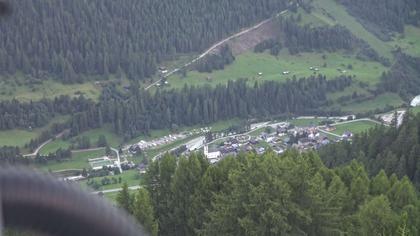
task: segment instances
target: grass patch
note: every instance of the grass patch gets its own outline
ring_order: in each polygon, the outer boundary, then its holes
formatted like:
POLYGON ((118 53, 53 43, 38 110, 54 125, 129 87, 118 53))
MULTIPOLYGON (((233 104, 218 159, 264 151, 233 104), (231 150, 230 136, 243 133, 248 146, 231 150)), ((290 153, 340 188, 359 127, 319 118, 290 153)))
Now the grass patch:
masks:
POLYGON ((70 145, 70 143, 59 138, 47 144, 39 151, 41 155, 47 155, 50 153, 54 153, 59 149, 68 149, 70 145))
MULTIPOLYGON (((111 179, 113 177, 118 179, 119 177, 123 178, 121 183, 111 184, 103 186, 102 186, 97 190, 92 190, 95 191, 99 191, 112 189, 121 188, 124 182, 128 184, 128 186, 133 186, 140 185, 142 180, 142 176, 140 174, 137 170, 127 170, 129 171, 124 171, 122 174, 113 176, 106 176, 111 179)), ((83 187, 81 188, 89 189, 89 187, 87 184, 87 179, 77 182, 83 187)), ((92 179, 100 184, 102 179, 106 177, 95 177, 96 178, 92 178, 92 179)))
POLYGON ((311 12, 311 14, 309 14, 304 10, 301 8, 299 8, 296 14, 290 11, 284 16, 293 16, 296 20, 300 15, 301 20, 299 21, 299 25, 304 26, 309 25, 313 27, 320 27, 328 25, 334 25, 335 23, 332 19, 322 14, 318 14, 314 12, 311 12))
POLYGON ((356 122, 339 125, 336 125, 336 130, 332 131, 332 133, 334 133, 338 135, 342 135, 344 132, 349 131, 353 133, 354 134, 356 134, 364 132, 376 126, 376 123, 369 121, 356 121, 356 122))
POLYGON ((0 134, 0 146, 17 146, 22 147, 26 144, 32 139, 36 138, 39 134, 38 132, 25 130, 15 129, 13 130, 1 131, 0 134))
POLYGON ((327 78, 332 78, 343 75, 338 69, 346 70, 348 75, 355 75, 357 80, 373 84, 379 82, 380 75, 388 69, 376 62, 370 62, 357 60, 353 55, 346 55, 342 53, 302 53, 298 55, 290 55, 287 50, 283 50, 278 57, 273 56, 267 53, 258 53, 248 52, 237 56, 235 61, 231 65, 226 66, 224 70, 214 71, 211 73, 200 73, 196 71, 190 71, 184 79, 179 75, 173 75, 168 80, 173 88, 182 88, 185 84, 197 86, 209 85, 214 86, 221 83, 226 84, 229 80, 233 80, 243 78, 249 78, 251 82, 266 80, 282 81, 293 78, 293 76, 299 77, 308 77, 315 74, 309 68, 314 66, 319 68, 319 73, 327 76, 327 78), (283 75, 282 71, 290 71, 290 75, 283 75), (352 65, 353 69, 347 69, 347 65, 352 65), (209 77, 213 79, 210 81, 206 80, 209 77), (258 76, 260 72, 264 75, 258 76), (325 59, 323 59, 322 55, 325 55, 325 59), (322 67, 325 63, 326 67, 322 67))
POLYGON ((52 153, 61 148, 65 149, 69 147, 73 141, 79 137, 87 136, 90 140, 91 144, 92 147, 96 147, 96 143, 98 139, 102 134, 106 137, 107 141, 110 146, 115 147, 119 146, 122 142, 123 141, 121 137, 114 133, 109 126, 105 126, 105 127, 97 129, 90 130, 82 133, 79 135, 68 140, 58 139, 55 140, 49 143, 43 147, 40 151, 41 154, 47 154, 52 153))
POLYGON ((17 129, 0 131, 0 146, 15 146, 22 147, 26 144, 30 142, 31 139, 35 139, 36 138, 44 131, 48 129, 55 123, 62 123, 68 120, 70 116, 55 116, 49 123, 49 124, 44 127, 31 130, 27 129, 28 130, 22 129, 17 129))
POLYGON ((398 107, 404 104, 404 102, 399 95, 398 95, 394 93, 384 93, 371 100, 359 103, 355 103, 340 107, 342 111, 356 113, 361 113, 366 112, 373 111, 377 109, 384 109, 388 107, 398 107))
POLYGON ((86 168, 86 169, 90 168, 90 166, 88 160, 89 159, 93 158, 97 158, 105 155, 105 150, 98 150, 94 151, 90 151, 75 153, 72 154, 72 158, 71 159, 59 162, 57 161, 49 161, 48 164, 42 165, 37 165, 38 168, 42 170, 49 171, 56 171, 70 169, 81 169, 86 168))
POLYGON ((20 101, 24 101, 28 102, 32 100, 39 100, 43 98, 51 98, 56 97, 62 95, 67 95, 72 97, 79 96, 79 94, 83 94, 85 97, 94 99, 95 100, 98 98, 101 91, 100 87, 94 85, 94 82, 87 82, 79 84, 63 84, 57 81, 51 80, 47 80, 37 83, 28 84, 22 77, 22 75, 18 75, 8 78, 0 78, 0 100, 5 100, 16 99, 20 101))
POLYGON ((390 43, 394 48, 398 48, 399 47, 406 53, 413 56, 419 57, 420 55, 420 28, 409 25, 406 25, 404 35, 401 35, 397 37, 391 42, 390 43))
POLYGON ((334 0, 315 0, 313 3, 314 9, 312 10, 313 14, 325 17, 332 20, 337 24, 343 25, 347 28, 356 36, 362 39, 368 43, 371 47, 381 55, 389 59, 393 58, 391 51, 393 47, 378 38, 373 34, 367 30, 352 16, 346 11, 345 7, 339 4, 334 0))
POLYGON ((85 136, 89 138, 91 142, 92 145, 95 145, 98 139, 101 135, 104 135, 106 138, 109 145, 114 147, 119 146, 122 142, 123 141, 121 137, 120 137, 112 131, 111 127, 107 126, 105 126, 105 127, 97 129, 90 130, 82 133, 79 135, 77 136, 80 137, 85 136))
POLYGON ((320 122, 321 122, 326 119, 316 118, 312 118, 314 119, 295 119, 288 121, 292 124, 296 126, 304 126, 302 127, 309 126, 318 126, 320 122))

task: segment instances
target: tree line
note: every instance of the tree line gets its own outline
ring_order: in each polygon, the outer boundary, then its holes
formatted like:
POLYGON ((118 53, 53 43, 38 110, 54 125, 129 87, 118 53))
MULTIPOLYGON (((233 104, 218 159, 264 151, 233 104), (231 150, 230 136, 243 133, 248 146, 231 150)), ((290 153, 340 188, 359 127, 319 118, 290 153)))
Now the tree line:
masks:
POLYGON ((395 62, 388 72, 384 73, 381 77, 381 81, 378 87, 378 92, 392 92, 397 93, 405 100, 410 100, 414 96, 418 96, 420 89, 420 58, 411 56, 405 54, 399 50, 395 53, 395 62))
POLYGON ((262 0, 257 2, 250 0, 216 0, 212 1, 200 0, 155 1, 151 0, 127 0, 122 3, 109 0, 76 1, 56 0, 39 1, 35 0, 24 0, 20 2, 11 2, 13 13, 10 17, 0 22, 1 33, 0 38, 0 75, 13 75, 19 72, 41 79, 51 77, 68 84, 81 82, 92 76, 107 78, 111 73, 120 76, 126 75, 129 79, 143 79, 151 76, 159 63, 176 53, 188 53, 202 51, 213 43, 242 28, 251 25, 285 9, 288 4, 288 0, 262 0))
POLYGON ((210 73, 214 70, 223 70, 225 66, 230 64, 234 62, 235 58, 229 46, 227 45, 226 45, 221 48, 219 53, 217 54, 211 54, 207 56, 198 62, 195 66, 197 70, 197 71, 210 73))
POLYGON ((289 50, 291 54, 296 54, 300 52, 306 52, 316 50, 320 50, 335 51, 341 49, 352 51, 354 49, 360 44, 360 40, 353 35, 349 30, 344 27, 339 25, 333 26, 327 26, 313 27, 310 25, 301 26, 294 20, 287 18, 280 18, 280 27, 283 33, 284 39, 284 44, 289 50))
POLYGON ((210 87, 200 87, 186 86, 180 90, 159 90, 155 93, 140 90, 134 86, 131 95, 119 94, 113 86, 104 90, 99 104, 86 111, 75 114, 72 119, 70 127, 72 133, 76 135, 87 129, 100 127, 106 123, 110 123, 116 133, 128 139, 148 132, 154 129, 170 128, 174 126, 188 126, 200 124, 207 124, 219 121, 238 117, 244 119, 282 114, 303 114, 324 113, 319 108, 327 104, 326 92, 341 91, 352 83, 352 78, 345 76, 339 77, 334 80, 327 80, 325 76, 319 76, 306 79, 295 79, 280 83, 270 81, 259 83, 257 82, 251 87, 246 80, 231 81, 226 85, 219 85, 214 88, 210 87))
POLYGON ((331 169, 324 166, 320 158, 313 152, 301 154, 291 151, 279 156, 271 151, 259 156, 253 153, 243 153, 235 157, 228 157, 214 165, 209 165, 205 157, 199 154, 193 154, 188 157, 176 158, 167 154, 159 161, 151 163, 145 177, 145 187, 132 194, 128 191, 126 184, 117 197, 118 205, 133 215, 153 235, 418 235, 420 231, 420 200, 413 185, 406 177, 399 179, 395 174, 389 176, 382 171, 370 178, 363 165, 355 161, 343 167, 331 169))

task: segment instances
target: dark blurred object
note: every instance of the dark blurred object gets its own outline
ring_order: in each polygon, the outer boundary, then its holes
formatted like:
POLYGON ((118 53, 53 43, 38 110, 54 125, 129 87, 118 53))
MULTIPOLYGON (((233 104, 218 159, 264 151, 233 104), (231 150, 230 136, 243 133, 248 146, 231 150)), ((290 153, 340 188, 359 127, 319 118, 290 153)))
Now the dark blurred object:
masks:
MULTIPOLYGON (((18 168, 10 168, 0 167, 0 222, 2 215, 5 228, 19 228, 47 234, 48 235, 65 236, 132 236, 147 235, 141 226, 137 225, 133 219, 95 195, 82 191, 80 187, 63 181, 56 180, 50 176, 40 174, 28 169, 18 168)), ((1 234, 1 221, 0 223, 0 236, 1 234)))
POLYGON ((0 0, 0 16, 2 16, 7 15, 11 13, 11 8, 10 4, 4 1, 2 1, 0 0))

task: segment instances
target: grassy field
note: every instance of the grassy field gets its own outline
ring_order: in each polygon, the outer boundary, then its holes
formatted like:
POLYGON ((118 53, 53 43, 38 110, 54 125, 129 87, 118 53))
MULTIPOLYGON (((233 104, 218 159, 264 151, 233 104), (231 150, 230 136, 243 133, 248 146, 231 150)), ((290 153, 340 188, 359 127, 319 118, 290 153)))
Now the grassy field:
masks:
POLYGON ((207 85, 216 85, 222 83, 227 83, 227 81, 243 78, 250 78, 252 83, 254 81, 268 80, 283 81, 294 76, 299 77, 307 77, 315 73, 308 68, 313 67, 319 67, 319 73, 325 75, 330 79, 343 74, 337 70, 339 69, 346 70, 348 75, 355 75, 357 80, 373 84, 378 83, 381 73, 388 70, 378 62, 366 62, 358 60, 352 55, 346 55, 344 53, 302 53, 298 55, 290 55, 286 50, 282 50, 279 56, 275 57, 266 53, 259 54, 250 52, 239 55, 234 62, 223 70, 215 71, 211 73, 200 73, 196 71, 190 71, 184 79, 179 75, 173 75, 168 80, 173 88, 181 88, 186 84, 198 86, 207 85), (290 71, 290 75, 283 75, 282 71, 290 71), (348 64, 353 66, 352 70, 347 69, 348 64), (208 76, 213 80, 207 81, 208 76), (260 72, 264 75, 258 76, 260 72), (325 60, 321 57, 325 55, 325 60), (326 67, 322 67, 325 63, 326 67))
POLYGON ((52 124, 65 122, 69 117, 67 116, 57 116, 52 119, 49 124, 42 128, 33 129, 33 130, 16 129, 10 130, 0 131, 0 146, 15 146, 22 147, 26 144, 30 142, 30 140, 38 137, 43 131, 48 129, 50 128, 52 124))
POLYGON ((381 55, 389 59, 393 58, 391 51, 392 51, 392 46, 386 43, 378 38, 373 34, 365 29, 359 22, 346 11, 345 7, 339 4, 334 0, 315 0, 313 3, 314 9, 312 10, 313 14, 326 17, 338 24, 342 25, 346 27, 356 36, 364 40, 376 51, 381 55))
POLYGON ((398 36, 391 42, 390 43, 394 48, 401 47, 404 52, 413 56, 419 57, 420 55, 420 28, 418 27, 410 26, 406 26, 405 29, 404 35, 400 35, 398 36))
POLYGON ((334 131, 331 132, 334 133, 338 135, 342 135, 344 132, 349 131, 355 134, 361 133, 370 129, 376 126, 376 123, 369 121, 356 121, 358 122, 349 123, 335 126, 337 129, 334 131))
POLYGON ((377 109, 383 109, 387 107, 388 106, 396 107, 400 106, 404 104, 404 102, 397 94, 391 93, 384 93, 386 94, 382 94, 371 100, 366 101, 361 103, 355 103, 345 106, 341 107, 342 110, 347 112, 358 113, 373 111, 377 109))
POLYGON ((21 78, 20 79, 18 74, 17 76, 6 79, 4 78, 0 78, 0 100, 9 100, 13 98, 17 99, 21 101, 39 100, 43 98, 50 98, 55 97, 60 95, 79 96, 77 95, 82 94, 89 98, 96 99, 98 98, 101 90, 100 88, 94 85, 94 82, 88 82, 80 84, 67 84, 65 85, 56 81, 50 80, 43 81, 42 83, 29 85, 21 78))
POLYGON ((296 19, 300 14, 301 20, 299 23, 301 26, 310 25, 313 27, 319 27, 329 25, 331 26, 335 24, 335 21, 329 17, 323 14, 320 14, 317 12, 312 11, 311 14, 306 13, 302 8, 299 8, 297 12, 295 13, 289 11, 285 16, 285 17, 293 15, 296 19))
POLYGON ((70 169, 81 169, 86 168, 86 169, 90 168, 90 166, 88 162, 88 159, 95 158, 97 158, 105 155, 105 150, 97 150, 95 151, 90 151, 77 153, 73 153, 71 159, 66 161, 59 162, 55 161, 50 161, 48 164, 44 165, 38 165, 37 168, 47 171, 51 170, 52 171, 56 171, 70 169))
POLYGON ((110 127, 102 127, 104 128, 96 129, 84 132, 77 136, 68 140, 57 139, 44 146, 40 151, 41 154, 48 154, 56 151, 57 149, 62 148, 66 149, 70 146, 72 141, 74 141, 77 137, 81 137, 85 136, 89 138, 92 146, 95 147, 97 141, 99 137, 99 136, 104 135, 106 138, 110 146, 115 147, 119 146, 122 142, 122 138, 121 138, 113 132, 112 131, 110 127))
POLYGON ((313 119, 295 119, 288 121, 292 124, 296 126, 311 126, 313 125, 318 126, 321 121, 325 120, 326 119, 315 118, 313 119))
POLYGON ((0 134, 0 146, 17 146, 21 147, 28 143, 30 140, 36 138, 39 134, 38 132, 34 131, 22 130, 18 129, 14 129, 14 130, 1 131, 0 134))
MULTIPOLYGON (((122 179, 122 183, 121 183, 105 185, 106 186, 101 186, 98 190, 94 190, 94 191, 98 191, 112 189, 121 188, 123 182, 124 183, 125 181, 128 185, 129 186, 133 186, 140 185, 142 180, 142 177, 137 170, 127 170, 129 171, 124 171, 121 175, 111 176, 107 176, 107 178, 111 178, 114 177, 118 179, 120 176, 122 179)), ((87 185, 87 181, 86 179, 79 182, 78 182, 81 186, 82 188, 89 189, 89 186, 87 185)), ((96 180, 99 184, 104 177, 96 177, 91 179, 96 180)))

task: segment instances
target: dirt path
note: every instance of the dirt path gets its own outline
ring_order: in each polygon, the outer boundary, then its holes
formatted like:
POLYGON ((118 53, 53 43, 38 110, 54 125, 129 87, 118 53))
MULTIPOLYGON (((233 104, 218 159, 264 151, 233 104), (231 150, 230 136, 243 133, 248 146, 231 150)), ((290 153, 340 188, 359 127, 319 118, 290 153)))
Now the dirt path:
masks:
MULTIPOLYGON (((171 71, 164 75, 164 79, 179 71, 182 69, 187 67, 200 60, 206 56, 211 53, 220 46, 231 40, 257 29, 263 25, 269 23, 273 18, 269 18, 249 28, 243 30, 235 34, 230 36, 215 44, 208 49, 200 55, 191 61, 182 66, 171 71)), ((146 91, 157 84, 163 80, 159 79, 145 88, 146 91)), ((288 10, 284 10, 276 15, 274 18, 281 16, 282 15, 288 12, 288 10)))

